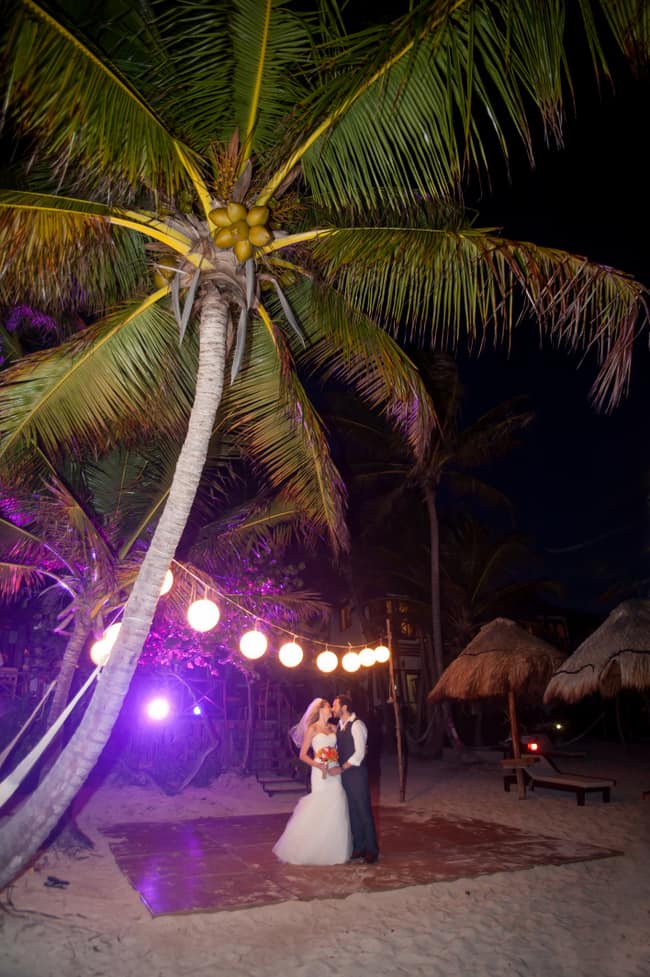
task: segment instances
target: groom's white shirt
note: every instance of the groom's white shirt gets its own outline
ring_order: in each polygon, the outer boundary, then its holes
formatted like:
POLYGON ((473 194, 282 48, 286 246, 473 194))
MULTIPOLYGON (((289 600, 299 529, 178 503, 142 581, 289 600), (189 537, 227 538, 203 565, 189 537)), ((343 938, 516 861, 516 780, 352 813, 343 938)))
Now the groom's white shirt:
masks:
POLYGON ((352 735, 355 749, 352 755, 348 758, 347 763, 356 766, 360 766, 364 759, 366 754, 367 736, 367 728, 363 721, 357 718, 356 713, 351 713, 345 722, 341 719, 338 724, 340 729, 344 730, 347 724, 356 720, 352 728, 352 735))

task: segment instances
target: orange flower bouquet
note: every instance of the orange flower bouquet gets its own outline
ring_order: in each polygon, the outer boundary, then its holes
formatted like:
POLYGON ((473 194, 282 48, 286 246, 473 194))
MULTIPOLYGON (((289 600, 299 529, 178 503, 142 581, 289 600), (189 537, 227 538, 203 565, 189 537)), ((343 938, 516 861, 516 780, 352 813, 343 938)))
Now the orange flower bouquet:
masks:
MULTIPOLYGON (((329 765, 335 765, 338 761, 338 752, 336 747, 332 746, 327 746, 319 749, 316 754, 316 759, 320 762, 326 763, 329 765)), ((325 779, 327 775, 327 770, 322 770, 322 778, 325 779)))

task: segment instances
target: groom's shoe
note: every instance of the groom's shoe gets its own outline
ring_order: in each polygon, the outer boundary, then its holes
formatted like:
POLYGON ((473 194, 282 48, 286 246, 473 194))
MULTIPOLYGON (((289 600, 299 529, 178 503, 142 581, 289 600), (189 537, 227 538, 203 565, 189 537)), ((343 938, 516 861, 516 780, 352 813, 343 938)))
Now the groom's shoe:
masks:
POLYGON ((373 864, 377 862, 378 858, 378 851, 373 853, 366 853, 363 858, 364 862, 367 864, 373 864))
POLYGON ((363 860, 365 857, 365 853, 360 850, 354 850, 350 856, 350 861, 357 860, 363 860))

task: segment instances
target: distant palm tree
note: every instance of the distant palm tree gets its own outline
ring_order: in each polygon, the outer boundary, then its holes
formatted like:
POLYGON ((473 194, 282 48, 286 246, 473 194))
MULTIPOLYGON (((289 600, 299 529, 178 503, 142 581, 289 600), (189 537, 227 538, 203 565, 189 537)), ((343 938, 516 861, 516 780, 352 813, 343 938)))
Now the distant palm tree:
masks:
MULTIPOLYGON (((354 432, 355 449, 351 469, 368 500, 364 505, 369 526, 386 525, 402 539, 416 519, 418 506, 425 507, 428 547, 419 535, 417 546, 421 556, 426 552, 428 559, 429 596, 431 607, 433 660, 428 663, 424 680, 434 685, 446 664, 441 619, 441 573, 438 498, 441 485, 446 486, 446 495, 456 503, 463 498, 502 508, 511 505, 506 497, 484 478, 482 468, 497 462, 516 445, 520 433, 533 421, 533 413, 526 408, 524 398, 515 398, 493 407, 468 426, 462 426, 461 411, 463 392, 456 363, 450 356, 439 354, 419 359, 424 383, 430 403, 430 416, 436 419, 430 430, 428 453, 420 458, 414 457, 402 441, 371 422, 348 425, 348 430, 354 432)), ((409 565, 397 571, 414 578, 413 566, 409 565)), ((415 561, 421 568, 422 560, 415 556, 415 561)), ((396 562, 401 568, 403 557, 396 562)))
MULTIPOLYGON (((336 4, 321 3, 314 14, 298 13, 284 0, 200 0, 164 6, 156 19, 143 3, 127 10, 109 0, 96 20, 70 3, 44 8, 32 0, 12 0, 4 28, 5 111, 33 165, 0 196, 1 301, 38 298, 101 312, 108 300, 117 306, 58 350, 34 354, 6 372, 0 391, 1 454, 7 464, 39 441, 47 452, 104 448, 135 430, 177 432, 189 421, 170 492, 129 600, 118 642, 83 722, 45 783, 0 830, 0 885, 13 876, 43 839, 93 766, 115 721, 151 623, 164 576, 187 522, 213 430, 226 424, 258 451, 258 465, 275 485, 292 486, 335 547, 345 542, 343 487, 329 457, 323 431, 293 367, 305 342, 319 366, 339 375, 370 402, 392 415, 420 455, 429 429, 409 367, 382 326, 395 330, 408 320, 415 336, 456 341, 460 335, 510 334, 523 304, 550 334, 571 344, 596 345, 601 355, 600 396, 623 389, 635 324, 645 316, 643 288, 627 277, 567 253, 503 239, 492 230, 473 227, 458 207, 461 182, 469 167, 484 168, 489 148, 506 152, 511 132, 531 151, 531 112, 539 110, 548 135, 560 137, 563 87, 569 75, 564 49, 565 3, 466 1, 420 3, 392 21, 355 34, 347 31, 336 4), (184 341, 180 355, 174 348, 175 329, 184 341)), ((605 67, 595 24, 600 11, 622 51, 648 54, 633 3, 581 3, 580 9, 595 66, 605 67)))

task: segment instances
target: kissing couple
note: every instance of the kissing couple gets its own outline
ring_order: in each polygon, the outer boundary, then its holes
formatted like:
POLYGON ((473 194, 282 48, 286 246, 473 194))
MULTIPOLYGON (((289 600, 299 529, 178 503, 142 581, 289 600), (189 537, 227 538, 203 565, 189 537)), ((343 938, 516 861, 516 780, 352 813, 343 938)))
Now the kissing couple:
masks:
POLYGON ((330 865, 361 859, 370 864, 377 861, 378 850, 370 797, 366 760, 367 726, 354 714, 351 697, 337 694, 331 706, 326 699, 316 698, 309 705, 299 723, 290 730, 291 739, 300 747, 300 759, 311 767, 311 793, 300 799, 283 833, 273 848, 274 853, 280 861, 291 864, 330 865), (332 715, 339 721, 335 731, 330 723, 332 715))

